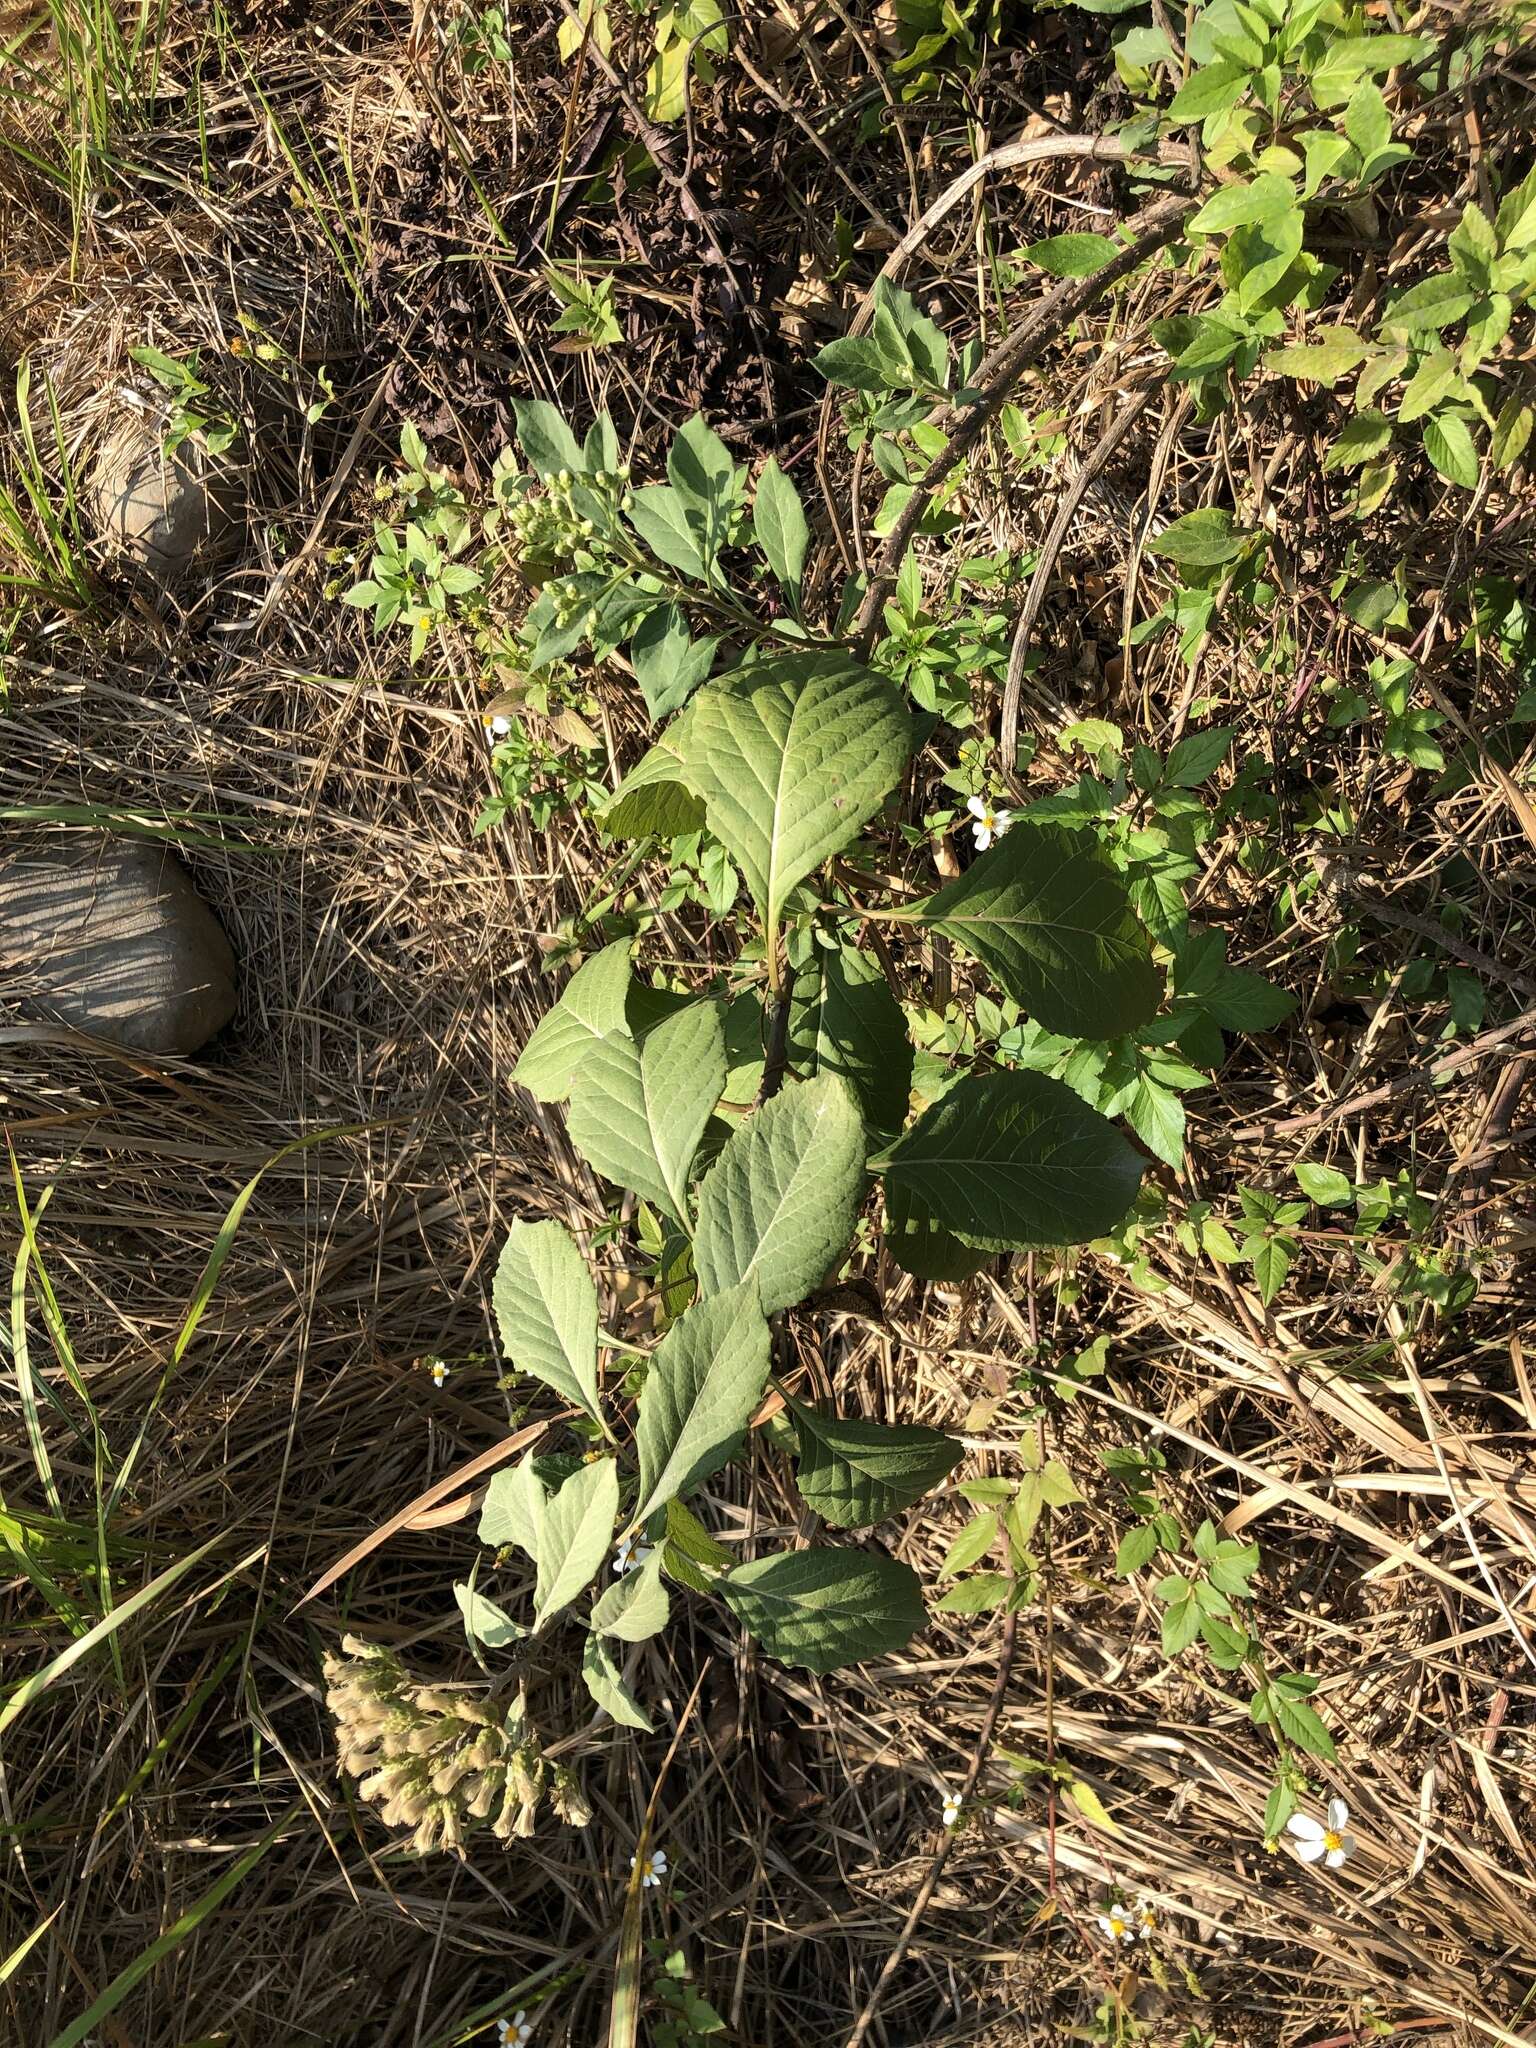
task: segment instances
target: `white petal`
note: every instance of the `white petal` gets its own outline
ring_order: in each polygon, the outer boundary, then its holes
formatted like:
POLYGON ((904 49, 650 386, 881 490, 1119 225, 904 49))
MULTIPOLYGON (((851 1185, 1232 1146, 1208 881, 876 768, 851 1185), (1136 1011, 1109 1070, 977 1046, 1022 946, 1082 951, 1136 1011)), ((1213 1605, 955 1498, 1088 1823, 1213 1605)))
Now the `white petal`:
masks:
POLYGON ((1107 1914, 1100 1914, 1097 1918, 1097 1925, 1099 1929, 1108 1939, 1116 1939, 1113 1923, 1107 1914))
POLYGON ((1299 1844, 1297 1852, 1302 1861, 1312 1864, 1322 1859, 1325 1854, 1325 1845, 1320 1835, 1317 1839, 1304 1841, 1299 1844))
POLYGON ((985 818, 987 811, 987 805, 985 799, 979 796, 973 795, 968 799, 966 808, 971 815, 978 819, 985 818))
POLYGON ((1327 1823, 1330 1830, 1341 1834, 1346 1827, 1349 1819, 1349 1809, 1346 1802, 1341 1797, 1335 1797, 1329 1800, 1327 1808, 1327 1823))
POLYGON ((992 842, 992 832, 985 826, 979 823, 973 827, 975 843, 978 850, 987 850, 992 842))
POLYGON ((1344 1865, 1347 1859, 1347 1852, 1343 1847, 1327 1851, 1325 1859, 1326 1868, 1337 1869, 1344 1865))
POLYGON ((1014 817, 1013 811, 1006 809, 1002 809, 995 814, 995 829, 1000 833, 1005 832, 1012 824, 1014 817))
POLYGON ((1324 1831, 1322 1824, 1313 1816, 1301 1813, 1294 1813, 1286 1821, 1286 1830, 1293 1836, 1304 1840, 1320 1842, 1324 1831))

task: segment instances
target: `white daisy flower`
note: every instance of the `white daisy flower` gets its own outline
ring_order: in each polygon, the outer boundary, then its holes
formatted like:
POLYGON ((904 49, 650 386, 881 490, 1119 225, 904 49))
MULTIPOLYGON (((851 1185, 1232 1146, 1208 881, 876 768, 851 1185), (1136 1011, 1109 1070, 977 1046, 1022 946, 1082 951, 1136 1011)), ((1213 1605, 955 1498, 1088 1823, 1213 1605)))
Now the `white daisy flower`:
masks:
POLYGON ((504 712, 485 717, 482 721, 488 742, 494 745, 507 738, 512 730, 511 720, 504 712))
POLYGON ((1306 1863, 1313 1864, 1322 1861, 1328 1869, 1336 1869, 1344 1864, 1355 1847, 1355 1840, 1347 1831, 1350 1810, 1342 1798, 1334 1797, 1328 1801, 1325 1823, 1308 1814, 1294 1813, 1287 1821, 1285 1830, 1296 1839, 1298 1856, 1306 1863))
MULTIPOLYGON (((638 1865, 641 1871, 642 1888, 658 1887, 668 1872, 668 1860, 664 1850, 653 1850, 638 1865)), ((631 1857, 630 1866, 633 1871, 637 1866, 637 1858, 631 1857)))
POLYGON ((531 2039, 534 2031, 532 2022, 528 2020, 524 2009, 518 2009, 510 2021, 503 2019, 498 2022, 498 2048, 523 2048, 531 2039))
POLYGON ((1158 1917, 1155 1905, 1144 1894, 1137 1898, 1132 1915, 1132 1921, 1139 1937, 1144 1940, 1150 1939, 1155 1932, 1158 1924, 1158 1917))
POLYGON ((968 801, 967 808, 974 821, 972 829, 977 849, 983 851, 988 849, 995 840, 1007 832, 1014 820, 1010 810, 996 806, 988 799, 973 795, 968 801))
POLYGON ((958 1793, 946 1792, 943 1799, 942 1824, 945 1829, 952 1829, 957 1826, 962 1810, 962 1803, 958 1793))
POLYGON ((1134 1944, 1138 1937, 1138 1929, 1134 1918, 1127 1908, 1112 1905, 1108 1910, 1096 1916, 1098 1929, 1111 1946, 1129 1946, 1134 1944))
POLYGON ((431 1377, 435 1386, 441 1388, 449 1374, 450 1369, 444 1361, 438 1359, 433 1361, 429 1369, 431 1377))
POLYGON ((644 1565, 653 1553, 653 1548, 631 1536, 625 1536, 617 1546, 612 1568, 615 1575, 623 1575, 644 1565))

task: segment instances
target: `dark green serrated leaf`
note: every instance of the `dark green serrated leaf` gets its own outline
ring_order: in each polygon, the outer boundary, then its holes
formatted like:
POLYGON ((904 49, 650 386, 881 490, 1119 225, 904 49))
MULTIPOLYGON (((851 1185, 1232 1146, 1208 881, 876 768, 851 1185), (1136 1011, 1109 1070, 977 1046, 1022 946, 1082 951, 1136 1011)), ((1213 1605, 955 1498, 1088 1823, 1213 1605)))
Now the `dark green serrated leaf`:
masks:
POLYGON ((869 1527, 924 1497, 952 1471, 963 1453, 962 1444, 936 1430, 916 1425, 894 1425, 822 1415, 796 1402, 790 1403, 801 1454, 796 1480, 804 1500, 827 1522, 838 1527, 869 1527))
POLYGON ((576 971, 557 1002, 536 1025, 514 1067, 512 1077, 542 1101, 559 1101, 568 1093, 572 1074, 597 1040, 625 1026, 625 1001, 630 979, 629 962, 632 940, 619 940, 584 962, 576 971))
POLYGON ((893 683, 840 654, 788 654, 758 664, 728 683, 708 686, 693 699, 682 745, 685 780, 705 801, 709 828, 735 858, 768 925, 776 929, 789 892, 825 861, 848 845, 896 785, 911 748, 910 718, 893 683))
POLYGON ((720 1007, 713 1002, 698 1002, 678 1011, 650 1030, 641 1046, 626 1032, 616 1032, 593 1043, 572 1079, 567 1128, 584 1157, 607 1178, 646 1197, 684 1226, 690 1221, 688 1172, 725 1081, 725 1056, 720 1007))
POLYGON ((871 1164, 884 1173, 888 1197, 892 1189, 974 1247, 997 1252, 1026 1245, 1083 1243, 1114 1228, 1128 1211, 1142 1177, 1142 1160, 1113 1126, 1063 1084, 1031 1071, 965 1077, 871 1164))
POLYGON ((512 1366, 535 1377, 601 1421, 597 1365, 598 1301, 585 1260, 566 1232, 552 1220, 514 1223, 500 1255, 491 1294, 503 1349, 512 1366))
POLYGON ((788 1065, 806 1078, 825 1073, 839 1075, 853 1088, 869 1126, 882 1132, 899 1129, 908 1112, 914 1056, 906 1022, 878 961, 850 945, 835 951, 818 947, 808 970, 796 976, 788 1039, 788 1065))
POLYGON ((902 919, 941 931, 981 959, 1005 991, 1053 1031, 1099 1039, 1131 1031, 1155 1014, 1163 991, 1147 935, 1133 914, 1122 878, 1088 834, 1020 823, 954 881, 901 914, 902 919))
POLYGON ((912 1569, 882 1553, 864 1550, 817 1548, 765 1557, 737 1567, 717 1587, 733 1613, 770 1654, 785 1664, 822 1673, 902 1648, 926 1621, 920 1584, 912 1569))

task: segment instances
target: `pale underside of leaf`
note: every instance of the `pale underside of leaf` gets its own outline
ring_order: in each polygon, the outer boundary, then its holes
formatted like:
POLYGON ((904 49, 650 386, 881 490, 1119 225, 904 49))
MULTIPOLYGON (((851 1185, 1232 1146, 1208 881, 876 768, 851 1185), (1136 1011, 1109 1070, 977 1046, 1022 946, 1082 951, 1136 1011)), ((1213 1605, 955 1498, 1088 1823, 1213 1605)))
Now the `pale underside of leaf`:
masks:
POLYGON ((517 1222, 512 1225, 493 1282, 493 1302, 503 1347, 513 1367, 536 1378, 601 1421, 597 1366, 598 1301, 584 1258, 565 1231, 551 1219, 535 1223, 517 1222))
POLYGON ((770 1365, 769 1332, 753 1281, 694 1304, 672 1327, 650 1359, 635 1426, 640 1469, 639 1500, 630 1524, 642 1524, 656 1508, 687 1492, 727 1462, 762 1397, 770 1365))
POLYGON ((716 1294, 749 1279, 758 1285, 765 1315, 803 1299, 847 1249, 866 1185, 864 1123, 847 1083, 828 1073, 785 1088, 734 1131, 700 1185, 695 1265, 704 1295, 716 1294))
POLYGON ((911 747, 910 717, 889 680, 839 655, 785 656, 753 667, 729 685, 706 688, 692 701, 684 749, 686 781, 705 801, 710 828, 734 856, 769 927, 776 930, 788 892, 853 839, 897 783, 911 747))

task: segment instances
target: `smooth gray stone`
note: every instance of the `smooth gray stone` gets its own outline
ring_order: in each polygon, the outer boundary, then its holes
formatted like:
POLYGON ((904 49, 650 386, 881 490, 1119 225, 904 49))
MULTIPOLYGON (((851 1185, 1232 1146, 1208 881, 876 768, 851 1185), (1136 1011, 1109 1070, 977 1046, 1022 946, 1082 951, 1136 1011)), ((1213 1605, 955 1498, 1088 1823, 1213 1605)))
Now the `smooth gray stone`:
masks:
POLYGON ((188 436, 171 456, 165 455, 158 432, 150 422, 131 416, 110 432, 99 453, 92 476, 92 489, 101 535, 115 555, 166 591, 217 556, 233 525, 234 473, 209 456, 199 435, 188 436))
POLYGON ((190 1054, 205 1044, 233 1016, 237 998, 234 957, 224 931, 173 854, 158 844, 89 837, 61 849, 8 855, 0 869, 0 994, 18 1008, 130 1048, 161 1054, 190 1054))

